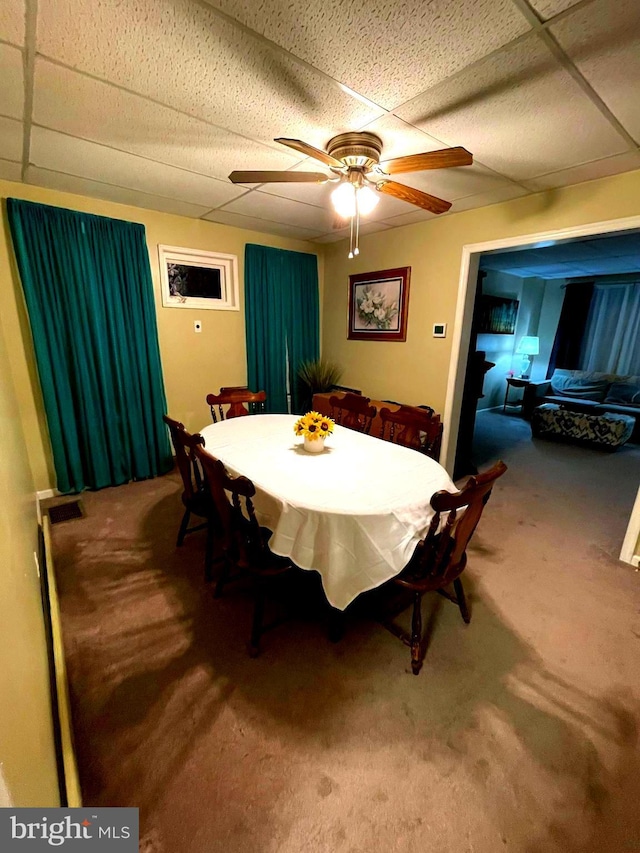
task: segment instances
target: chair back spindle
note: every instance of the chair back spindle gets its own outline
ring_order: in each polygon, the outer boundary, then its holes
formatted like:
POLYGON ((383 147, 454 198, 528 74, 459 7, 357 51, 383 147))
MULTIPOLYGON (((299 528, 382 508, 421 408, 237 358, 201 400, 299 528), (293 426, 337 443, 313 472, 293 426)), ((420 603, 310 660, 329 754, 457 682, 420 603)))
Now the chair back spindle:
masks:
POLYGON ((419 451, 429 456, 437 461, 440 454, 443 426, 439 416, 429 407, 413 407, 401 405, 398 410, 392 411, 386 407, 379 410, 379 416, 381 424, 379 437, 390 441, 419 451))
MULTIPOLYGON (((435 589, 448 585, 461 575, 467 563, 466 550, 489 499, 496 480, 506 472, 507 466, 501 460, 489 470, 470 478, 460 491, 453 493, 441 491, 432 496, 431 505, 435 512, 426 536, 417 547, 415 555, 406 570, 407 586, 435 589)), ((403 573, 395 579, 403 584, 403 573)))
POLYGON ((265 560, 269 552, 256 517, 253 501, 255 494, 255 485, 245 476, 231 477, 222 462, 214 457, 201 447, 195 451, 203 469, 207 485, 218 514, 221 524, 223 550, 229 559, 240 568, 260 568, 260 564, 265 560))
POLYGON ((186 501, 190 501, 203 489, 203 482, 201 469, 195 455, 195 447, 204 446, 204 437, 199 434, 190 434, 181 422, 175 420, 165 415, 163 419, 169 430, 176 457, 176 462, 183 484, 186 501))
POLYGON ((341 397, 334 395, 330 397, 329 402, 331 410, 331 417, 340 425, 369 435, 377 409, 371 403, 371 399, 355 393, 347 393, 341 397))
POLYGON ((243 386, 221 387, 219 394, 208 394, 206 401, 210 407, 213 422, 251 414, 264 414, 266 397, 266 391, 254 392, 243 386), (226 413, 223 406, 228 406, 226 413))

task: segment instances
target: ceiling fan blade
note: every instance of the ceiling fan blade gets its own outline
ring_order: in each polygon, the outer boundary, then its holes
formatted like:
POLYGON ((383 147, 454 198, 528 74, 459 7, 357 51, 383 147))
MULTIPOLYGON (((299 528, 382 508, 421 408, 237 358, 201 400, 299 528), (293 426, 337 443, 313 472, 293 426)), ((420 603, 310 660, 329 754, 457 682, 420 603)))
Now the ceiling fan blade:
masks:
POLYGON ((295 183, 323 183, 329 180, 329 176, 323 173, 315 172, 272 171, 233 171, 229 176, 229 180, 235 184, 265 183, 270 182, 295 183))
POLYGON ((396 158, 388 161, 380 162, 380 168, 388 174, 395 174, 399 173, 471 165, 473 161, 473 155, 462 147, 444 149, 396 158))
POLYGON ((277 138, 274 141, 287 146, 305 155, 316 159, 331 167, 344 169, 344 165, 341 161, 325 152, 303 141, 297 139, 283 138, 277 138))
POLYGON ((383 180, 378 183, 376 187, 378 191, 383 193, 413 204, 435 214, 440 214, 448 211, 451 207, 451 203, 421 191, 396 182, 383 180))

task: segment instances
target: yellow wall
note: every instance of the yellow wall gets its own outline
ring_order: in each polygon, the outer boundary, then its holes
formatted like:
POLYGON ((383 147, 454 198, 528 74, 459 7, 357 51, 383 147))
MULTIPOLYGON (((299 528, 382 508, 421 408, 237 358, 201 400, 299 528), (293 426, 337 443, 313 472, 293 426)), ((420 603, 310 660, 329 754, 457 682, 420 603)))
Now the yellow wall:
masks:
POLYGON ((10 373, 6 343, 0 326, 0 663, 0 806, 54 806, 59 804, 56 767, 50 708, 48 664, 39 583, 34 558, 38 548, 37 521, 33 482, 27 459, 24 434, 21 427, 16 394, 10 373))
MULTIPOLYGON (((200 429, 211 419, 205 401, 206 394, 224 385, 245 384, 246 378, 243 284, 244 278, 244 251, 247 241, 298 251, 321 253, 319 247, 303 241, 278 237, 217 224, 0 180, 0 198, 14 197, 142 223, 146 228, 156 302, 160 345, 169 414, 185 423, 188 429, 200 429), (238 312, 163 308, 161 302, 158 251, 158 244, 217 251, 237 255, 239 264, 240 308, 238 312), (194 318, 203 322, 202 333, 195 334, 193 328, 194 318)), ((0 292, 11 370, 14 378, 36 489, 43 490, 54 487, 55 481, 48 435, 23 296, 14 264, 4 207, 2 211, 4 238, 0 243, 0 292)), ((322 258, 320 258, 319 275, 322 284, 322 258)))
POLYGON ((463 245, 541 232, 640 214, 640 170, 622 175, 539 194, 516 200, 370 235, 361 239, 359 257, 347 260, 346 242, 332 244, 325 253, 323 352, 345 367, 342 383, 357 387, 373 398, 398 400, 412 404, 429 404, 442 413, 444 407, 463 245), (403 343, 347 341, 348 275, 402 266, 411 266, 411 277, 407 341, 403 343), (445 339, 432 338, 432 325, 437 322, 448 323, 448 333, 445 339))

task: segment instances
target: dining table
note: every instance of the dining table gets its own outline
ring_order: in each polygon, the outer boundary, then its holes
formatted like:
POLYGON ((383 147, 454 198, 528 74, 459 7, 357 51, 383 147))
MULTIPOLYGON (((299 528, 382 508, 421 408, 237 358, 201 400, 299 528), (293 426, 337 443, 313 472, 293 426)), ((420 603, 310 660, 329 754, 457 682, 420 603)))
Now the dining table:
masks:
POLYGON ((299 568, 319 572, 327 600, 335 609, 344 610, 358 595, 381 585, 401 572, 409 561, 418 542, 425 536, 434 514, 430 501, 435 491, 458 491, 446 471, 439 463, 417 451, 336 424, 321 453, 305 452, 302 439, 294 435, 295 415, 267 414, 232 418, 207 425, 201 431, 207 451, 222 462, 232 476, 243 475, 252 481, 256 490, 254 506, 259 523, 273 532, 268 545, 274 553, 289 558, 299 568))

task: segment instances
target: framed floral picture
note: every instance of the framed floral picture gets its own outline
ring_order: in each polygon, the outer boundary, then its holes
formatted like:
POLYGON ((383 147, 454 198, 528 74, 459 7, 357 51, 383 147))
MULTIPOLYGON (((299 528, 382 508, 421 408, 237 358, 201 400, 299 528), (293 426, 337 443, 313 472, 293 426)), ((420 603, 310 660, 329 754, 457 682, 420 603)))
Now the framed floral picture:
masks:
POLYGON ((406 341, 408 302, 410 275, 410 267, 399 268, 359 274, 349 276, 349 305, 348 340, 406 341))

